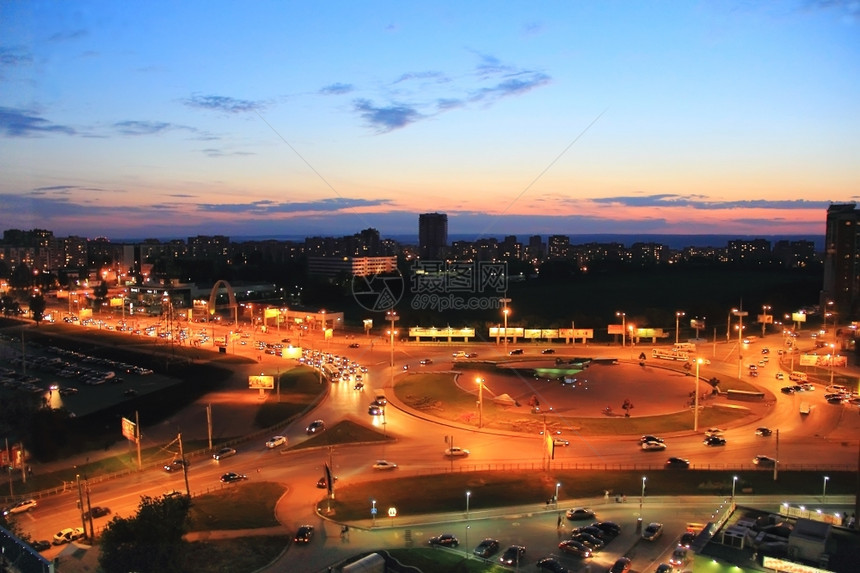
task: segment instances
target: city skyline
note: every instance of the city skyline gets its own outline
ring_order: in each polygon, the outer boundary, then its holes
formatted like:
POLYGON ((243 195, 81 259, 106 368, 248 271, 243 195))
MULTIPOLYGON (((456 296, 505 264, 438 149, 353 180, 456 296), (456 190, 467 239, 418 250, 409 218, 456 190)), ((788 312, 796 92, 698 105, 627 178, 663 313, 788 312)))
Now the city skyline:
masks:
POLYGON ((860 10, 855 3, 801 1, 781 3, 509 3, 500 11, 494 3, 345 3, 234 4, 223 2, 149 3, 131 8, 110 2, 0 3, 0 155, 0 228, 50 228, 58 235, 125 237, 337 235, 372 227, 391 235, 417 235, 419 212, 447 212, 451 235, 611 234, 650 235, 823 236, 828 204, 854 201, 860 170, 852 152, 860 147, 857 74, 860 10))

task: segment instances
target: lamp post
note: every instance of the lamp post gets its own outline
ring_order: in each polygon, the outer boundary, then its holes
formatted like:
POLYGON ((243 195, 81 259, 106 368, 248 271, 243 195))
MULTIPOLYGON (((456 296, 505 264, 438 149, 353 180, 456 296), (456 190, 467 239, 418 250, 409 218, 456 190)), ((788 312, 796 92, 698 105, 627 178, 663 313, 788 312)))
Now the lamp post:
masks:
POLYGON ((391 324, 389 332, 390 336, 390 365, 393 369, 394 363, 394 342, 395 330, 394 325, 396 321, 400 318, 395 311, 387 311, 386 318, 391 324))
POLYGON ((626 347, 626 313, 617 310, 616 315, 617 316, 621 317, 622 321, 622 347, 626 347))
POLYGON ((558 509, 558 496, 559 490, 561 483, 557 482, 555 486, 555 491, 554 500, 556 509, 558 509))
POLYGON ((694 403, 694 427, 693 429, 695 433, 698 428, 699 400, 699 374, 700 364, 702 363, 702 359, 697 357, 696 360, 695 388, 694 403))
POLYGON ((645 492, 646 477, 644 475, 642 478, 642 484, 640 498, 640 518, 642 514, 642 509, 645 492))
POLYGON ((738 479, 738 476, 733 476, 732 481, 732 492, 731 497, 732 501, 734 500, 736 488, 736 484, 738 479))
POLYGON ((829 478, 828 476, 824 476, 823 479, 823 488, 822 499, 822 503, 826 503, 826 489, 829 478))
POLYGON ((478 428, 480 429, 482 426, 482 421, 483 401, 482 397, 483 385, 483 379, 479 377, 475 379, 477 384, 478 384, 479 388, 478 408, 479 414, 479 423, 478 428))
POLYGON ((469 504, 470 500, 471 492, 467 490, 465 493, 466 493, 466 519, 468 522, 469 518, 469 504))
POLYGON ((740 379, 742 374, 742 363, 743 359, 742 352, 742 341, 743 321, 743 317, 748 315, 748 312, 741 310, 733 311, 735 315, 739 318, 738 331, 738 365, 737 378, 740 379))
POLYGON ((832 387, 834 383, 834 368, 835 348, 835 344, 829 344, 831 350, 829 358, 830 364, 830 386, 832 387))
POLYGON ((762 331, 762 337, 764 337, 766 332, 766 328, 768 316, 768 311, 772 309, 770 305, 762 305, 763 312, 762 331))
POLYGON ((676 320, 675 337, 675 343, 677 344, 679 341, 679 325, 680 317, 684 316, 686 312, 680 311, 676 311, 675 316, 676 320))
POLYGON ((510 313, 510 310, 507 305, 512 300, 506 297, 499 300, 504 304, 503 309, 503 348, 504 354, 507 354, 507 339, 508 317, 510 313))

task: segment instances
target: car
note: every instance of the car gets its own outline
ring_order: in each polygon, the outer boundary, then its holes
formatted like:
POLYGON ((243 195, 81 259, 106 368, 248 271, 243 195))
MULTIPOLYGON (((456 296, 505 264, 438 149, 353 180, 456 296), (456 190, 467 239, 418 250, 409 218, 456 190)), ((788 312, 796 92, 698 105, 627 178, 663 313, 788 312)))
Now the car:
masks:
POLYGON ((473 552, 476 555, 483 558, 489 558, 499 550, 500 545, 498 540, 490 538, 485 538, 476 546, 473 552))
MULTIPOLYGON (((324 489, 328 487, 327 477, 323 476, 321 477, 320 477, 316 484, 316 488, 324 489)), ((335 476, 333 478, 333 482, 337 482, 339 477, 335 476)))
POLYGON ((466 449, 459 447, 450 447, 444 450, 444 455, 450 457, 465 457, 469 455, 470 451, 466 449))
POLYGON ((785 394, 794 394, 795 390, 793 386, 787 386, 781 388, 781 392, 785 394))
POLYGON ((754 464, 760 467, 774 467, 776 463, 775 459, 769 456, 765 455, 756 455, 753 459, 754 464))
POLYGON ((749 370, 749 375, 752 377, 758 377, 758 371, 756 370, 751 370, 750 372, 749 370))
POLYGON ((214 460, 219 460, 236 455, 237 451, 233 448, 229 447, 225 447, 218 450, 213 456, 214 460))
POLYGON ((514 349, 509 352, 509 355, 522 355, 524 352, 524 350, 520 348, 516 348, 518 349, 514 349))
POLYGON ((643 444, 649 442, 654 442, 663 443, 664 441, 663 439, 652 435, 643 435, 640 439, 640 444, 643 444))
POLYGON ((318 419, 309 424, 306 429, 306 433, 309 435, 324 431, 326 427, 324 420, 318 419))
POLYGON ((800 385, 802 391, 806 392, 810 392, 815 390, 815 388, 814 384, 809 383, 805 383, 800 385))
POLYGON ((675 457, 670 457, 665 464, 666 468, 677 469, 687 469, 691 466, 689 460, 683 458, 675 457))
POLYGON ((539 570, 543 570, 548 571, 551 573, 570 573, 568 569, 563 566, 556 558, 552 557, 547 557, 538 561, 536 565, 539 570))
POLYGON ((648 541, 654 541, 662 535, 663 531, 663 524, 658 522, 651 522, 646 526, 642 532, 642 539, 648 541))
POLYGON ((357 381, 354 385, 354 389, 357 390, 362 390, 364 387, 365 386, 363 382, 357 381))
POLYGON ((169 472, 177 471, 182 469, 188 466, 188 461, 181 459, 175 459, 168 463, 163 466, 164 471, 169 472))
POLYGON ((94 506, 88 511, 83 514, 84 519, 89 519, 91 515, 93 519, 98 518, 106 516, 111 514, 111 510, 109 508, 100 506, 94 506))
POLYGON ((526 550, 524 546, 518 545, 510 545, 499 558, 500 563, 508 565, 519 565, 525 554, 526 550))
POLYGON ((783 372, 778 372, 777 374, 776 372, 775 378, 778 380, 784 380, 785 378, 785 376, 783 372))
POLYGON ((350 348, 358 348, 361 346, 357 343, 352 343, 347 346, 350 348))
POLYGON ((722 446, 726 445, 726 439, 716 435, 712 435, 707 437, 702 441, 707 446, 722 446))
POLYGON ((749 363, 748 368, 750 371, 754 371, 757 370, 758 366, 755 364, 750 364, 749 363))
POLYGON ((428 358, 424 358, 426 359, 422 359, 418 362, 422 365, 429 365, 433 363, 432 359, 428 358))
POLYGON ((572 535, 571 539, 579 542, 588 547, 593 551, 599 551, 605 544, 603 541, 596 537, 587 533, 581 532, 572 535))
POLYGON ((84 536, 84 529, 80 526, 75 528, 66 528, 61 530, 54 535, 52 542, 53 545, 60 545, 74 541, 84 536))
POLYGON ((688 548, 681 545, 678 545, 674 550, 669 560, 669 564, 675 567, 679 568, 686 564, 688 560, 688 548))
POLYGON ((629 573, 632 567, 632 563, 630 559, 626 557, 619 557, 614 563, 609 570, 609 573, 629 573))
POLYGON ((554 437, 553 440, 553 445, 556 446, 566 447, 570 445, 570 443, 568 440, 558 437, 554 437))
POLYGON ((31 547, 38 552, 42 552, 50 549, 52 545, 50 541, 46 540, 36 540, 30 542, 31 547))
POLYGON ((375 404, 371 404, 368 409, 368 414, 372 416, 376 416, 384 414, 383 413, 383 408, 380 406, 375 404))
POLYGON ((265 444, 268 449, 272 449, 287 444, 287 438, 281 435, 277 435, 267 440, 265 444))
POLYGON ((572 539, 575 534, 587 534, 599 540, 605 544, 612 535, 608 534, 596 526, 590 525, 574 528, 571 532, 572 539))
POLYGON ((8 508, 3 510, 3 515, 12 515, 21 513, 28 512, 36 508, 38 504, 36 500, 32 499, 27 499, 18 502, 8 508))
POLYGON ((549 354, 553 354, 555 353, 555 349, 550 348, 546 348, 541 351, 541 354, 545 354, 545 355, 549 354))
POLYGON ((294 537, 294 543, 304 543, 306 544, 310 542, 313 536, 314 532, 314 526, 310 525, 303 525, 298 528, 296 535, 294 537))
POLYGON ((434 546, 457 547, 459 544, 459 540, 453 534, 445 533, 432 537, 428 540, 428 544, 434 546))
POLYGON ((661 451, 666 449, 667 445, 663 442, 650 441, 641 444, 642 451, 661 451))
POLYGON ((561 542, 558 546, 560 551, 581 557, 587 558, 592 556, 592 550, 581 542, 574 539, 570 539, 561 542))
POLYGON ((770 428, 766 427, 758 427, 755 431, 755 435, 763 437, 768 437, 772 435, 772 431, 770 428))
POLYGON ((593 510, 586 508, 579 507, 577 508, 571 508, 566 511, 566 516, 568 520, 578 520, 593 519, 595 518, 595 514, 593 510))
POLYGON ((377 460, 372 467, 375 470, 393 470, 397 468, 397 464, 384 460, 377 460))
POLYGON ((373 404, 383 407, 387 405, 387 398, 383 395, 377 395, 374 400, 373 404))
POLYGON ((655 573, 672 573, 674 572, 674 568, 671 564, 662 563, 657 566, 655 570, 654 569, 655 573))
POLYGON ((761 354, 769 354, 770 351, 768 347, 763 347, 761 350, 761 354))
POLYGON ((592 527, 596 527, 602 531, 607 535, 612 536, 616 536, 620 535, 621 531, 621 526, 614 522, 610 521, 604 521, 600 522, 595 522, 591 524, 592 527))
POLYGON ((222 475, 220 479, 221 483, 232 483, 247 480, 247 475, 242 474, 238 474, 234 472, 229 472, 222 475))

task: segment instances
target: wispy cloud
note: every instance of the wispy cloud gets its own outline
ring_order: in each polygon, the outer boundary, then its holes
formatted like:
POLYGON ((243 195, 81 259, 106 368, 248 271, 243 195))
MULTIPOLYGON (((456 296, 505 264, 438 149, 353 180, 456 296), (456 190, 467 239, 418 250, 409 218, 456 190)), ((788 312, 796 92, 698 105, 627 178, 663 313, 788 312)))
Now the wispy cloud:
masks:
POLYGON ((354 109, 360 113, 361 117, 371 125, 376 128, 379 133, 385 133, 408 125, 422 119, 422 115, 414 108, 404 104, 395 104, 387 106, 376 106, 371 101, 364 99, 354 100, 354 109))
POLYGON ((27 110, 3 107, 0 107, 0 133, 10 137, 26 137, 39 135, 47 133, 63 133, 69 135, 75 135, 76 131, 72 128, 67 126, 52 123, 46 119, 38 116, 27 110))
POLYGON ((229 113, 244 113, 260 111, 264 110, 266 106, 263 102, 257 101, 239 99, 225 96, 211 95, 195 95, 186 99, 182 102, 189 107, 229 113))
POLYGON ((301 212, 334 212, 343 211, 359 207, 369 207, 389 205, 390 201, 386 199, 369 200, 363 199, 339 198, 332 198, 309 202, 276 202, 267 200, 236 204, 200 204, 200 210, 207 212, 256 214, 256 215, 269 214, 285 214, 301 212))
POLYGON ((353 84, 338 83, 334 83, 324 87, 319 90, 319 93, 325 95, 342 95, 347 94, 355 90, 353 84))
POLYGON ((653 194, 654 195, 605 197, 589 199, 594 203, 633 207, 685 207, 697 209, 749 209, 754 208, 767 209, 796 210, 827 209, 832 202, 825 200, 820 201, 800 200, 777 200, 757 199, 726 201, 708 199, 699 195, 653 194))
POLYGON ((33 62, 32 54, 14 49, 4 47, 0 47, 0 65, 9 67, 29 64, 33 62))
POLYGON ((113 126, 118 132, 124 135, 150 135, 164 132, 174 128, 172 124, 166 122, 146 121, 128 120, 114 123, 113 126))
POLYGON ((51 42, 63 42, 76 40, 88 36, 88 31, 81 29, 76 30, 72 30, 61 32, 56 33, 50 36, 48 40, 51 42))
POLYGON ((205 155, 212 158, 228 157, 235 156, 246 156, 255 155, 254 153, 237 151, 231 152, 224 151, 220 149, 214 148, 201 149, 201 152, 205 155))
POLYGON ((549 83, 551 78, 543 73, 535 72, 521 72, 515 76, 504 80, 493 86, 482 88, 475 93, 472 97, 472 101, 478 102, 483 101, 492 101, 510 96, 522 94, 549 83))

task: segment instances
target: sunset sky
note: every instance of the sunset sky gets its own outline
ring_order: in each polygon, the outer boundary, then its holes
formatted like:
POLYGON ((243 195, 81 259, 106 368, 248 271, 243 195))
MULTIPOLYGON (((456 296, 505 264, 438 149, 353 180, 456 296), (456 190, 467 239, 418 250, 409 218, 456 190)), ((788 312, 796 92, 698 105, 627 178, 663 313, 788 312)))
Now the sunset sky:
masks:
POLYGON ((417 234, 419 212, 448 212, 450 233, 473 235, 623 233, 766 235, 823 235, 826 210, 831 202, 853 202, 860 190, 860 1, 817 1, 436 1, 74 2, 0 1, 0 230, 42 228, 61 236, 162 239, 215 233, 231 236, 340 235, 375 226, 384 235, 417 234))

